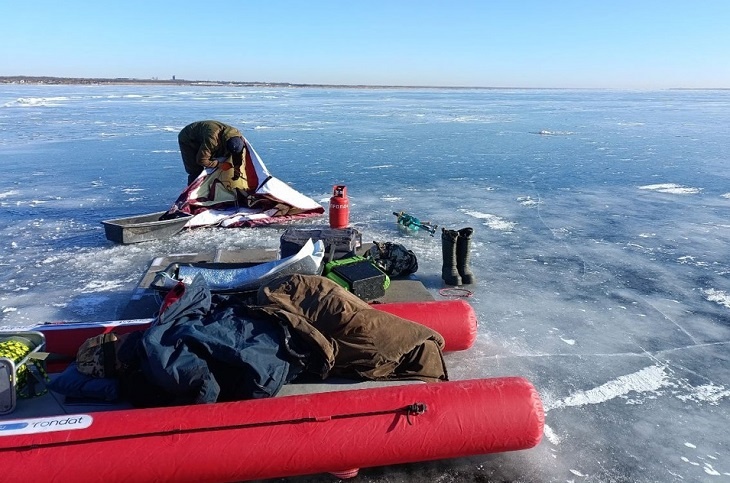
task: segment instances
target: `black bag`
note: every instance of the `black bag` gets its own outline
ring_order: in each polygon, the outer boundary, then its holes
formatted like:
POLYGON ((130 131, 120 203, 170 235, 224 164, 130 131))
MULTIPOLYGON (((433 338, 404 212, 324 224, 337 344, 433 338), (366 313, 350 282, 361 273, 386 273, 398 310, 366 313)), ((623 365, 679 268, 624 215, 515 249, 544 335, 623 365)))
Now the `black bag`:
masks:
POLYGON ((416 272, 418 268, 417 256, 403 245, 390 242, 380 242, 374 241, 368 253, 368 257, 380 268, 388 275, 392 277, 406 276, 416 272))

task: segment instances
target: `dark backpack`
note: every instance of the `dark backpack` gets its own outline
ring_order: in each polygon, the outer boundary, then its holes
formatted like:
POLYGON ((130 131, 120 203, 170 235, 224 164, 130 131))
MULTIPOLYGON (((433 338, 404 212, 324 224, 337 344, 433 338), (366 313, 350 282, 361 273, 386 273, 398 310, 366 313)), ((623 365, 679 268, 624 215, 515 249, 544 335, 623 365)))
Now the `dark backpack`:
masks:
POLYGON ((417 256, 403 245, 390 242, 380 242, 374 241, 372 246, 369 250, 367 256, 382 270, 389 276, 394 277, 405 276, 416 272, 418 268, 417 256))

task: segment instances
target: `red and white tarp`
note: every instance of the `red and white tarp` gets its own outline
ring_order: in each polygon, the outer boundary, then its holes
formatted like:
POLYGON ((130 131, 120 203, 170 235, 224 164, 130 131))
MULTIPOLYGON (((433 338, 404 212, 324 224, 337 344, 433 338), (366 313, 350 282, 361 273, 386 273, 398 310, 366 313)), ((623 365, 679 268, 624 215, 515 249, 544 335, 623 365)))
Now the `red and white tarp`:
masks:
POLYGON ((260 157, 245 137, 244 161, 240 170, 205 169, 180 195, 166 215, 166 218, 174 217, 176 213, 184 213, 193 215, 184 227, 188 228, 207 226, 236 227, 255 226, 320 215, 324 212, 324 208, 314 200, 304 195, 270 174, 260 157))

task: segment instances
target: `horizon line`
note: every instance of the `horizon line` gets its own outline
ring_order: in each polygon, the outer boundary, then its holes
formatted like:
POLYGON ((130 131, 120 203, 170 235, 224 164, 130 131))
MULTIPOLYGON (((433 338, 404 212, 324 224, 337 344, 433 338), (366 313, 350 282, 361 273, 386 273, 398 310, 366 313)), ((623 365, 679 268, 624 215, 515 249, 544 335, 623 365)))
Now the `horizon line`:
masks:
POLYGON ((16 76, 0 76, 0 84, 16 83, 55 84, 94 84, 92 83, 119 85, 131 83, 140 84, 189 85, 220 85, 246 87, 282 87, 305 88, 360 88, 383 89, 447 89, 524 90, 559 90, 563 89, 584 90, 730 90, 730 87, 676 87, 654 88, 588 87, 527 87, 505 86, 452 86, 430 85, 412 85, 352 84, 330 84, 252 81, 198 80, 178 79, 174 77, 169 79, 122 77, 109 78, 105 77, 74 77, 14 75, 16 76))

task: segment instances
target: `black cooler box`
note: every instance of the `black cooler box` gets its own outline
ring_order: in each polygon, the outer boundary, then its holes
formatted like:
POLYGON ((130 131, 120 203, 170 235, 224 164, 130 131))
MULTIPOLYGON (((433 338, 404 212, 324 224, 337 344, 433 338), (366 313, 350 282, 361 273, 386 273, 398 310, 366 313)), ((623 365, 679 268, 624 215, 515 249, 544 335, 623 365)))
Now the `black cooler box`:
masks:
POLYGON ((386 291, 390 284, 390 278, 369 260, 359 256, 355 256, 348 258, 342 259, 330 262, 325 264, 324 275, 365 301, 370 301, 384 296, 386 291))

